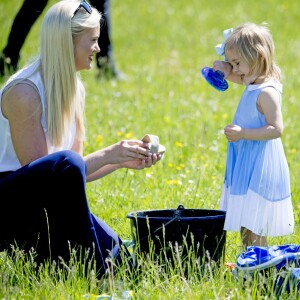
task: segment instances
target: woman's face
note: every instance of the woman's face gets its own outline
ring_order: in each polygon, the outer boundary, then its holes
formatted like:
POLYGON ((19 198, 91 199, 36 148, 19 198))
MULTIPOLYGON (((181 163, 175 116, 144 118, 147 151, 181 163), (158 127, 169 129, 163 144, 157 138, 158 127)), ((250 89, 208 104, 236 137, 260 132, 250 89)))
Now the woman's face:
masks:
POLYGON ((251 76, 250 73, 250 69, 248 65, 245 60, 241 57, 237 51, 227 50, 226 51, 226 57, 227 61, 231 64, 232 68, 232 72, 237 75, 240 76, 243 83, 245 85, 253 84, 257 78, 257 76, 252 74, 251 76))
POLYGON ((74 43, 75 63, 76 71, 79 71, 85 69, 90 69, 91 67, 91 63, 94 57, 94 54, 100 52, 100 49, 98 44, 98 40, 100 33, 100 25, 95 28, 86 29, 80 36, 76 36, 74 39, 74 43))

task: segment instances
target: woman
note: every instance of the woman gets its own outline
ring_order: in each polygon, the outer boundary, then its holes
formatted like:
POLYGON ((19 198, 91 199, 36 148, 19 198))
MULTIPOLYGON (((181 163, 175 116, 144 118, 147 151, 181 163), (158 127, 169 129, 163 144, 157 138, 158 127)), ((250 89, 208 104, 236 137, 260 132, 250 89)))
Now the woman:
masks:
POLYGON ((45 15, 41 29, 41 37, 40 54, 34 62, 18 72, 9 79, 0 92, 0 195, 2 211, 0 226, 0 250, 9 249, 11 244, 15 244, 19 247, 27 251, 33 247, 36 251, 38 261, 42 262, 46 259, 55 260, 59 257, 69 261, 71 249, 76 249, 78 254, 82 251, 87 251, 89 258, 95 258, 100 274, 104 274, 107 267, 106 258, 120 252, 122 242, 117 235, 102 221, 89 212, 85 188, 86 182, 96 180, 120 168, 142 169, 153 165, 161 159, 161 155, 150 153, 149 144, 138 140, 122 141, 83 157, 83 142, 85 137, 84 118, 84 104, 85 92, 84 87, 78 76, 78 70, 90 69, 94 54, 100 51, 97 41, 100 34, 100 13, 85 1, 63 0, 53 5, 45 15))

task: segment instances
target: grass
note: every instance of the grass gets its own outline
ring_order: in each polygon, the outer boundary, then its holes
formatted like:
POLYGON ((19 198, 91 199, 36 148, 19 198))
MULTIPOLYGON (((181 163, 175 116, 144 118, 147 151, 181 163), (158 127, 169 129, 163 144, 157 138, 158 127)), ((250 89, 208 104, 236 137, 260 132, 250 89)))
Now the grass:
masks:
MULTIPOLYGON (((294 235, 269 239, 269 245, 294 243, 299 245, 299 196, 300 148, 299 97, 300 34, 298 28, 300 17, 297 1, 289 0, 217 1, 189 0, 141 1, 128 0, 123 1, 112 1, 112 35, 115 59, 119 69, 127 75, 127 81, 109 81, 96 79, 97 68, 81 73, 87 91, 86 108, 87 132, 86 153, 109 145, 122 139, 141 138, 147 133, 158 135, 162 144, 167 148, 164 160, 152 168, 140 171, 121 170, 87 186, 91 210, 110 225, 125 240, 131 239, 131 229, 127 214, 133 211, 159 209, 175 209, 180 203, 186 208, 217 209, 225 171, 226 141, 221 131, 231 121, 243 88, 229 84, 229 89, 223 93, 216 91, 207 84, 200 75, 200 69, 218 58, 213 47, 222 41, 223 30, 248 21, 268 23, 276 45, 276 59, 284 74, 283 110, 285 130, 282 138, 290 170, 292 192, 296 225, 294 235)), ((164 273, 158 263, 147 260, 138 267, 142 276, 136 282, 122 277, 122 284, 115 278, 110 278, 107 291, 119 293, 123 289, 133 290, 137 299, 276 299, 272 289, 272 279, 263 287, 258 279, 244 287, 241 280, 236 281, 223 264, 213 272, 209 264, 203 274, 185 279, 177 268, 164 273)), ((0 299, 81 299, 84 293, 98 294, 101 284, 93 276, 93 268, 88 277, 83 276, 76 262, 72 263, 73 268, 65 267, 61 273, 51 264, 39 270, 37 275, 33 272, 34 252, 29 257, 17 251, 12 257, 2 254, 0 262, 0 299)), ((4 47, 14 15, 21 5, 20 1, 13 0, 0 3, 0 21, 2 25, 0 48, 4 47)), ((21 66, 37 53, 41 17, 33 26, 22 50, 21 66)), ((234 261, 242 250, 238 233, 227 232, 225 261, 234 261)), ((282 295, 283 299, 298 299, 294 292, 289 295, 282 295)), ((56 1, 49 0, 48 7, 56 1)))

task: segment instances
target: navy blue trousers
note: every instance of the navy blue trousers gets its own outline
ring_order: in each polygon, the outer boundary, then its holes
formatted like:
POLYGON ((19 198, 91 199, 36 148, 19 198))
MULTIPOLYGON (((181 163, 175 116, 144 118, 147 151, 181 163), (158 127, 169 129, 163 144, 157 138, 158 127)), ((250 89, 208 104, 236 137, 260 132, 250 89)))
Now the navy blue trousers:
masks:
POLYGON ((122 242, 116 233, 106 224, 90 212, 85 191, 86 168, 85 163, 81 156, 72 151, 61 151, 41 158, 13 172, 0 173, 0 250, 11 250, 11 243, 26 251, 35 248, 38 263, 49 259, 53 261, 61 257, 68 263, 71 254, 70 249, 76 249, 78 254, 84 254, 86 258, 95 260, 100 275, 104 274, 107 267, 105 259, 114 252, 119 252, 122 242))

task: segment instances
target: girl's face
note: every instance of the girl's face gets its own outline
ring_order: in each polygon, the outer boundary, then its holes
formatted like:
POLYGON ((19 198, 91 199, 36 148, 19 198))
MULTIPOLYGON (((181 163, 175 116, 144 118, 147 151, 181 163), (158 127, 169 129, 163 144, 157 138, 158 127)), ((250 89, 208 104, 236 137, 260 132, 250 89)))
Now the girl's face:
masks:
POLYGON ((100 52, 100 49, 98 44, 98 40, 100 33, 100 25, 95 28, 86 29, 80 36, 76 36, 74 39, 74 43, 75 63, 76 71, 79 71, 85 69, 90 69, 92 60, 93 60, 94 54, 100 52))
POLYGON ((244 85, 254 84, 257 78, 257 76, 252 74, 251 76, 250 73, 250 69, 248 65, 244 59, 235 51, 231 50, 226 50, 226 56, 227 62, 231 63, 232 68, 232 72, 240 77, 244 85))

